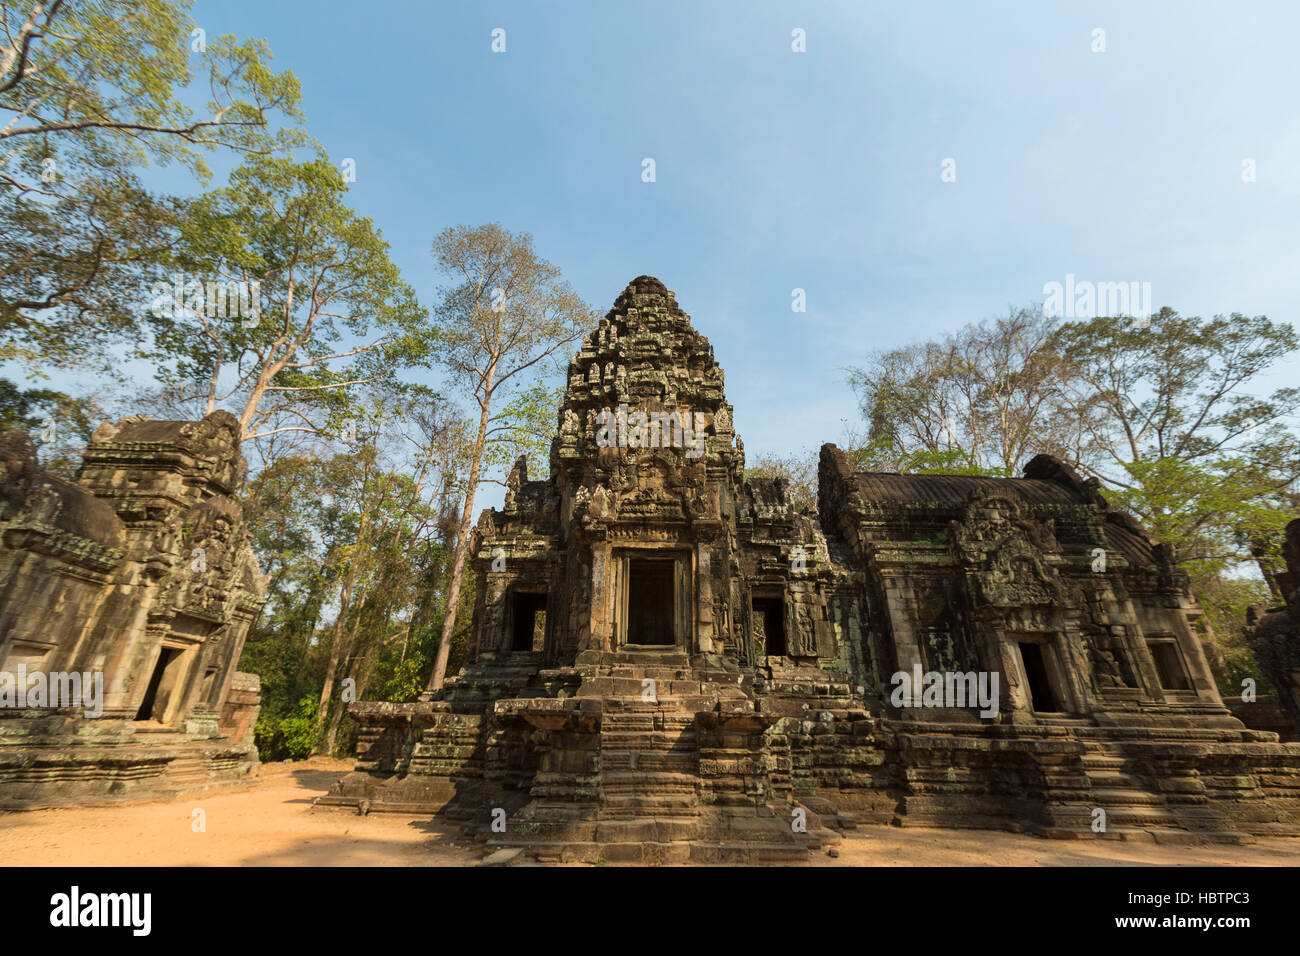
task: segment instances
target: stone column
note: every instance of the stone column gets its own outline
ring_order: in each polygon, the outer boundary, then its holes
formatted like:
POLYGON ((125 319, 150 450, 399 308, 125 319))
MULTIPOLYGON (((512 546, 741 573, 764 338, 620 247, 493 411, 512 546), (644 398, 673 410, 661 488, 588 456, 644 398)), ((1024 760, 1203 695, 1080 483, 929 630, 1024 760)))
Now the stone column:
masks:
POLYGON ((616 578, 613 567, 613 558, 609 544, 603 540, 592 541, 591 583, 589 609, 590 616, 587 649, 602 651, 613 650, 612 622, 614 614, 613 601, 617 596, 612 586, 616 578))
MULTIPOLYGON (((688 652, 697 652, 703 654, 712 654, 714 650, 713 632, 714 622, 711 559, 712 541, 702 540, 697 543, 694 593, 697 648, 687 648, 688 652)), ((688 600, 693 595, 684 595, 688 600)))

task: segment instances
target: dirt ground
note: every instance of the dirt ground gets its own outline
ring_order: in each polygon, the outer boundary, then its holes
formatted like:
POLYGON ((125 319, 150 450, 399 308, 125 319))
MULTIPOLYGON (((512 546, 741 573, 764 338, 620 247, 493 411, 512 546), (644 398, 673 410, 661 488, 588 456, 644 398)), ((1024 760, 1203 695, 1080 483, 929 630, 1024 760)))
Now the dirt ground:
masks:
MULTIPOLYGON (((481 848, 463 844, 452 828, 425 818, 387 814, 358 815, 344 810, 313 810, 310 802, 351 766, 349 762, 317 759, 305 762, 263 765, 258 783, 246 790, 193 796, 176 801, 0 814, 0 860, 12 864, 52 866, 234 866, 474 865, 482 859, 481 848), (195 832, 196 808, 203 811, 205 831, 195 832)), ((1000 832, 866 827, 850 832, 839 846, 837 859, 819 851, 815 861, 830 866, 988 865, 1093 866, 1140 865, 1300 865, 1300 839, 1263 839, 1248 846, 1185 846, 1126 841, 1048 840, 1000 832)))

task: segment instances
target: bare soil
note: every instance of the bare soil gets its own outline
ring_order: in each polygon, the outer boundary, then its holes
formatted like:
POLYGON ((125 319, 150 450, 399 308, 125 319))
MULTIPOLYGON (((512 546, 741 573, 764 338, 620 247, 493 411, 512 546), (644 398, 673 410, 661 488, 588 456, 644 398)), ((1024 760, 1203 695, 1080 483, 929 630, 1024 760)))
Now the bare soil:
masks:
MULTIPOLYGON (((170 801, 0 814, 0 859, 9 864, 49 866, 452 866, 477 864, 485 855, 481 847, 463 842, 454 826, 420 817, 379 813, 361 816, 349 811, 313 809, 311 801, 351 768, 350 762, 317 758, 304 762, 263 765, 258 781, 248 789, 192 795, 170 801), (194 810, 202 810, 205 829, 196 833, 194 810)), ((995 831, 876 827, 848 831, 833 858, 823 849, 814 862, 834 866, 955 866, 1300 865, 1300 839, 1262 838, 1250 845, 1165 845, 1144 841, 1094 840, 1052 840, 995 831)))

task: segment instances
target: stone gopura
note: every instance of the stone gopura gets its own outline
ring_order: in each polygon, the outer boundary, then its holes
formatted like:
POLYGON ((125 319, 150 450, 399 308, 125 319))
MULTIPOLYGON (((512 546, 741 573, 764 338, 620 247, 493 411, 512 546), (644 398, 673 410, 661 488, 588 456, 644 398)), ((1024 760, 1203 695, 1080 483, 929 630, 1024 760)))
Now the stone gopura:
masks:
POLYGON ((31 439, 18 428, 0 434, 0 739, 0 808, 12 809, 177 792, 245 781, 258 767, 251 731, 259 704, 259 678, 236 670, 248 629, 262 609, 264 587, 235 496, 244 475, 237 420, 220 410, 197 422, 155 421, 136 416, 96 430, 74 484, 42 472, 31 439), (37 676, 48 686, 44 696, 14 696, 19 686, 36 688, 37 676), (68 697, 74 679, 81 693, 68 697))
POLYGON ((531 481, 521 460, 510 477, 503 511, 484 511, 472 542, 478 590, 472 659, 439 693, 417 703, 357 702, 358 764, 321 804, 449 814, 504 853, 573 860, 795 862, 857 822, 1026 829, 1043 835, 1237 839, 1300 829, 1300 748, 1244 726, 1220 700, 1195 625, 1202 612, 1159 544, 1060 461, 1040 455, 1016 479, 857 473, 833 444, 821 448, 818 513, 795 513, 782 480, 744 479, 744 454, 712 349, 658 279, 640 276, 626 288, 571 362, 547 479, 531 481), (950 691, 996 690, 992 708, 950 691), (898 694, 906 678, 923 678, 927 693, 898 694))

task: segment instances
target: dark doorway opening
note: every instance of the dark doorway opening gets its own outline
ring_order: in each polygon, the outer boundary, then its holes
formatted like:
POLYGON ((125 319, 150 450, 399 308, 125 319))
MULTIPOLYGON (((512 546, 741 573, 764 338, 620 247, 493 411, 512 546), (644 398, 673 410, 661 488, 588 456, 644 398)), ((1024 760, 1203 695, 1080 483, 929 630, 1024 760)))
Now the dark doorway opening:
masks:
POLYGON ((1036 643, 1024 642, 1018 644, 1026 674, 1031 701, 1031 709, 1036 712, 1059 712, 1060 708, 1055 698, 1048 674, 1042 645, 1036 643))
POLYGON ((151 720, 163 722, 173 693, 179 681, 183 649, 164 647, 160 651, 159 656, 142 702, 135 719, 139 721, 151 720))
POLYGON ((1190 686, 1177 649, 1173 641, 1161 641, 1148 643, 1152 654, 1161 688, 1169 690, 1189 690, 1190 686))
POLYGON ((515 592, 514 596, 513 615, 512 651, 527 651, 540 650, 545 636, 546 594, 522 593, 515 592))
POLYGON ((661 646, 670 646, 676 644, 674 621, 675 606, 673 577, 675 561, 662 559, 630 558, 629 563, 629 583, 627 621, 627 642, 631 644, 661 646))
POLYGON ((760 638, 763 651, 767 656, 783 656, 787 654, 784 620, 784 603, 781 597, 756 597, 752 597, 753 623, 756 629, 761 628, 755 636, 760 638))

